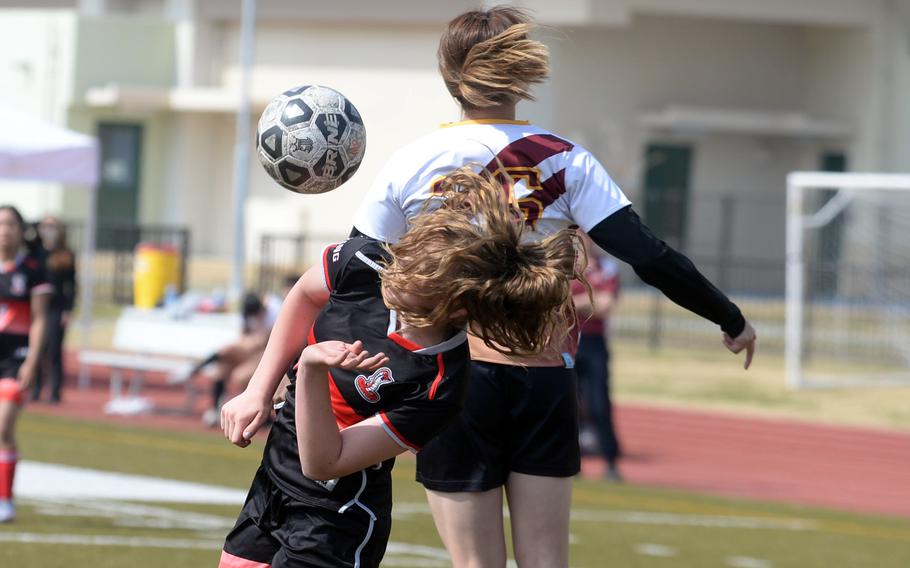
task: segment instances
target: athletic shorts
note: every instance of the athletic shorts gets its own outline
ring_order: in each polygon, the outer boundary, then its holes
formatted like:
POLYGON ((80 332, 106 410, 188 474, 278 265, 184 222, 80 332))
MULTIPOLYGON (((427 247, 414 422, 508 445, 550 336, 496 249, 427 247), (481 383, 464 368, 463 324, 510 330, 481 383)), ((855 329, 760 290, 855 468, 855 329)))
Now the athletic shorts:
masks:
POLYGON ((0 401, 10 401, 20 407, 23 403, 23 396, 20 384, 17 378, 19 369, 24 361, 22 358, 14 357, 9 357, 4 359, 0 359, 0 401))
POLYGON ((223 549, 219 568, 277 568, 304 567, 309 568, 378 567, 386 549, 391 527, 391 515, 377 518, 356 505, 348 508, 342 513, 329 509, 307 505, 288 496, 275 485, 261 466, 255 476, 244 506, 234 527, 228 535, 223 549))
POLYGON ((417 457, 417 480, 430 490, 446 492, 476 492, 489 490, 504 485, 511 472, 550 477, 572 477, 580 471, 580 454, 578 442, 578 409, 576 376, 574 370, 561 367, 523 367, 473 361, 468 396, 463 410, 454 423, 422 448, 417 457))

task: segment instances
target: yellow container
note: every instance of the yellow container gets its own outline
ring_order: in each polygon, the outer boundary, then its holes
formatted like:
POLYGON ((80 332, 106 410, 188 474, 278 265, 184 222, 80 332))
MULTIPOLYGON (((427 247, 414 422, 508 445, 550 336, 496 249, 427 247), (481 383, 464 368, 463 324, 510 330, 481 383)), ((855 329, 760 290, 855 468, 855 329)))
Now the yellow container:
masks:
POLYGON ((153 308, 159 304, 169 286, 177 287, 179 283, 179 267, 180 255, 174 247, 163 245, 139 244, 136 249, 134 269, 134 306, 142 308, 153 308))

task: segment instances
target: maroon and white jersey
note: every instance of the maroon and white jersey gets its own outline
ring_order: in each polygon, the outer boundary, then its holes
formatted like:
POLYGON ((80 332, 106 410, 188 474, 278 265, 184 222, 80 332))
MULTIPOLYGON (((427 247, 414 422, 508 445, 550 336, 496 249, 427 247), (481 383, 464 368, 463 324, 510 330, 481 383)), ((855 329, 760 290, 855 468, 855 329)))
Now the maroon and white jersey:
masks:
MULTIPOLYGON (((331 340, 350 342, 361 340, 370 353, 386 353, 390 360, 385 366, 367 374, 332 367, 327 376, 333 412, 340 430, 374 416, 379 419, 386 433, 404 449, 415 452, 452 422, 460 411, 467 391, 469 355, 465 331, 460 331, 441 343, 431 346, 417 345, 398 334, 397 314, 386 307, 381 296, 379 272, 387 254, 381 244, 369 238, 357 237, 324 249, 323 263, 326 284, 330 292, 330 299, 317 318, 310 334, 309 343, 331 340)), ((341 507, 356 495, 363 501, 387 499, 391 481, 388 474, 394 460, 389 460, 372 468, 326 483, 309 480, 301 470, 294 417, 296 372, 291 372, 287 398, 274 423, 265 452, 266 469, 273 481, 285 492, 299 501, 318 506, 341 507)))
POLYGON ((427 200, 432 198, 436 184, 446 175, 465 165, 475 165, 496 173, 501 165, 514 182, 515 196, 531 229, 526 234, 529 239, 540 238, 575 225, 586 231, 630 202, 594 156, 581 146, 524 121, 481 120, 451 123, 396 152, 370 188, 354 219, 354 225, 361 233, 385 242, 396 242, 407 230, 408 220, 421 212, 427 200))

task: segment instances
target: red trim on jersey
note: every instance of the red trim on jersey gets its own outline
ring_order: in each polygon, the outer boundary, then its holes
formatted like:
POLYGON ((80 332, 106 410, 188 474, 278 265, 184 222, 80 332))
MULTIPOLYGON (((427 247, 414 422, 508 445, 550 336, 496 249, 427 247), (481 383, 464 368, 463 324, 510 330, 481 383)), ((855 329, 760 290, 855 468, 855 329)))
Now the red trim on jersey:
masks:
POLYGON ((0 304, 3 308, 0 314, 0 332, 13 335, 29 336, 32 321, 31 314, 31 304, 29 299, 9 298, 11 299, 0 300, 0 304))
MULTIPOLYGON (((307 346, 314 344, 316 341, 314 333, 314 325, 310 329, 307 339, 307 346)), ((302 352, 300 358, 294 366, 293 369, 295 372, 299 370, 302 358, 302 352)))
POLYGON ((437 360, 438 372, 430 388, 429 393, 429 399, 432 400, 434 399, 437 390, 442 381, 444 375, 445 369, 443 354, 439 353, 437 356, 437 360))
MULTIPOLYGON (((559 153, 571 151, 574 146, 569 142, 551 134, 535 134, 517 140, 509 144, 498 153, 497 157, 504 167, 535 167, 544 160, 559 153)), ((493 159, 487 166, 488 171, 495 171, 498 166, 497 160, 493 159)))
POLYGON ((328 255, 330 250, 337 245, 333 244, 329 244, 325 249, 323 253, 323 266, 325 283, 328 290, 332 293, 332 285, 330 281, 329 275, 328 264, 328 255))
POLYGON ((397 430, 388 418, 384 411, 377 414, 390 431, 397 439, 397 440, 409 448, 416 452, 420 451, 421 447, 412 443, 397 430))
POLYGON ((407 339, 396 332, 388 333, 388 338, 402 347, 411 351, 416 351, 424 348, 424 347, 414 342, 407 339))
POLYGON ((221 557, 217 568, 270 568, 271 564, 258 562, 242 558, 231 554, 225 551, 222 551, 221 557))
POLYGON ((356 413, 344 398, 338 389, 333 377, 329 371, 328 376, 328 380, 330 395, 332 409, 336 419, 336 423, 340 429, 342 429, 362 421, 363 417, 356 413))

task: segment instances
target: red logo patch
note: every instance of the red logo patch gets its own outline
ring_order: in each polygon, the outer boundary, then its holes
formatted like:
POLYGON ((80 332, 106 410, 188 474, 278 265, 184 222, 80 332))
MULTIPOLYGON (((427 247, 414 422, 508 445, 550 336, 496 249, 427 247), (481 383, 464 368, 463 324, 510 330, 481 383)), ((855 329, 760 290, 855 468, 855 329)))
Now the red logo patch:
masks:
POLYGON ((381 399, 378 391, 381 386, 388 383, 394 382, 391 370, 386 367, 382 367, 373 373, 368 377, 364 375, 358 375, 355 379, 355 386, 359 394, 367 401, 371 403, 376 403, 381 399))

